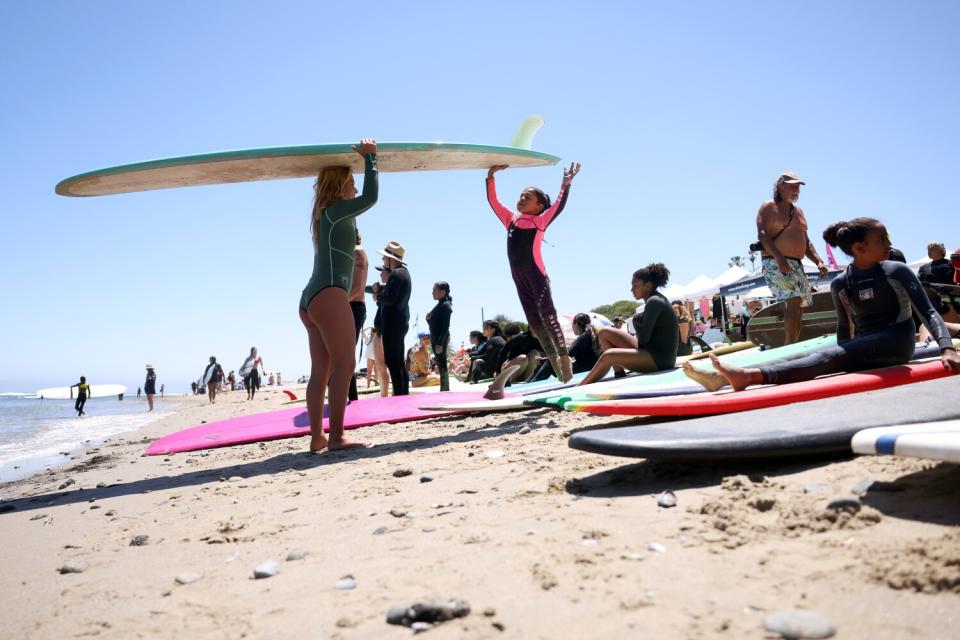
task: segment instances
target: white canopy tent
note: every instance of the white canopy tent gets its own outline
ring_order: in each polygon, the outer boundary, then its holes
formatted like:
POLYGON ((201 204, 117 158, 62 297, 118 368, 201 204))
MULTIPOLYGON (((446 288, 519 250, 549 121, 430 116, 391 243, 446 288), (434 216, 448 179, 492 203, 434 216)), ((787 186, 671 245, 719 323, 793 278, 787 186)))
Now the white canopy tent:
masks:
POLYGON ((661 292, 670 300, 679 299, 695 300, 705 297, 710 297, 719 292, 720 287, 727 285, 747 276, 749 272, 741 267, 734 265, 712 279, 702 274, 686 285, 672 285, 664 288, 661 292))

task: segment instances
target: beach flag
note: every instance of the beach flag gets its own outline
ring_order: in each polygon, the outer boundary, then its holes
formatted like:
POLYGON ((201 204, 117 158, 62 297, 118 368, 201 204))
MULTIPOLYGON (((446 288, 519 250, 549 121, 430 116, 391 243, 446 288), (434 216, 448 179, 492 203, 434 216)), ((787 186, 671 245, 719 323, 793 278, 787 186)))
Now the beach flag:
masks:
POLYGON ((839 266, 834 256, 829 244, 826 244, 826 252, 828 260, 828 266, 833 270, 839 269, 839 266))

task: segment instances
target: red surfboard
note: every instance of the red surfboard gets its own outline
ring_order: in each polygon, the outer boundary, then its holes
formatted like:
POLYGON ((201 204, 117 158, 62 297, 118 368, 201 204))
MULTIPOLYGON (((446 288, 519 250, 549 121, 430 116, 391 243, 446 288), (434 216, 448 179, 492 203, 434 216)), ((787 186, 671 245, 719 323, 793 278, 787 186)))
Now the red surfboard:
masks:
POLYGON ((581 403, 569 403, 564 407, 570 410, 605 415, 686 416, 728 413, 776 406, 879 389, 946 377, 955 374, 945 370, 941 362, 937 361, 908 364, 856 373, 851 373, 801 382, 750 389, 738 392, 728 390, 684 396, 581 403))

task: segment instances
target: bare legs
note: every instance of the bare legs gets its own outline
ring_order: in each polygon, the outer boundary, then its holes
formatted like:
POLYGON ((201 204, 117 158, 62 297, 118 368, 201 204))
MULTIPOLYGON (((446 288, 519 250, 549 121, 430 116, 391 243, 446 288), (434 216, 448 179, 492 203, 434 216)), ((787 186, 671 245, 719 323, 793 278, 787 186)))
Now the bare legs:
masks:
POLYGON ((598 330, 598 339, 603 351, 597 362, 580 385, 589 384, 600 380, 607 374, 612 366, 617 373, 621 373, 626 369, 641 372, 653 372, 659 370, 651 355, 646 351, 638 348, 636 338, 625 331, 613 328, 605 327, 598 330))
POLYGON ((146 396, 148 403, 149 407, 149 411, 153 411, 154 407, 153 394, 146 394, 146 396))
POLYGON ((717 355, 711 353, 709 356, 715 371, 711 372, 699 369, 688 362, 683 363, 682 367, 686 375, 703 386, 710 391, 716 391, 729 384, 734 391, 740 391, 753 384, 763 384, 763 376, 760 370, 755 368, 746 369, 722 362, 717 355))
POLYGON ((385 360, 385 356, 381 337, 378 333, 374 338, 373 343, 373 348, 376 370, 376 375, 380 391, 380 397, 386 397, 389 395, 389 391, 391 379, 385 360))
POLYGON ((785 340, 785 344, 792 344, 797 342, 800 336, 802 319, 802 311, 801 306, 803 299, 800 297, 795 297, 787 300, 783 323, 784 323, 785 340))
POLYGON ((348 303, 346 291, 337 287, 328 287, 316 295, 310 302, 307 311, 300 309, 300 317, 307 331, 311 358, 311 375, 306 392, 307 406, 310 419, 311 436, 310 450, 314 452, 327 448, 333 450, 366 445, 344 438, 343 421, 350 380, 355 367, 352 337, 355 333, 353 316, 348 303), (324 400, 329 379, 330 398, 329 407, 329 440, 323 435, 322 424, 324 400))
POLYGON ((208 390, 208 399, 210 403, 215 403, 215 399, 217 390, 217 383, 212 381, 207 384, 208 390))

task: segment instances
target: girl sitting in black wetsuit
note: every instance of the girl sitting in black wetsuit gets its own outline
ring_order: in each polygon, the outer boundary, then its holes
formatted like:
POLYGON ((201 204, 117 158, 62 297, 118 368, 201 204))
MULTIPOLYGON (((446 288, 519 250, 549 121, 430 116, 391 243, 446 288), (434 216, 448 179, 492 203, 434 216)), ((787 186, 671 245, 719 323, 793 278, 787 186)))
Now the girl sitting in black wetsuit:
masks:
POLYGON ((827 228, 822 236, 828 243, 854 258, 854 262, 830 284, 838 319, 836 345, 819 349, 803 357, 777 361, 758 368, 743 369, 724 363, 714 355, 710 356, 715 372, 700 371, 688 363, 683 364, 685 373, 711 391, 727 385, 738 391, 752 384, 782 384, 807 380, 830 373, 847 372, 904 364, 912 358, 915 347, 915 327, 911 318, 911 307, 915 308, 921 319, 939 345, 944 368, 960 372, 960 360, 942 320, 926 295, 919 280, 905 264, 887 260, 890 243, 886 229, 877 219, 857 218, 848 222, 839 222, 827 228), (851 321, 855 328, 853 336, 850 330, 851 321))
POLYGON ((679 332, 677 317, 667 298, 657 290, 668 283, 669 271, 662 263, 653 263, 633 273, 631 290, 635 298, 645 300, 644 312, 634 318, 636 337, 623 330, 605 326, 598 331, 598 342, 603 351, 593 368, 580 384, 590 384, 603 378, 612 366, 618 375, 623 375, 623 369, 642 372, 651 372, 673 368, 676 362, 679 332))
POLYGON ((585 313, 578 313, 573 319, 572 325, 573 333, 577 336, 569 350, 569 355, 574 359, 572 368, 573 374, 590 371, 595 364, 602 350, 599 343, 597 332, 592 325, 590 316, 585 313))

